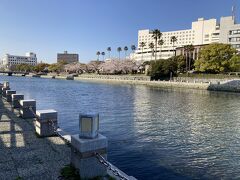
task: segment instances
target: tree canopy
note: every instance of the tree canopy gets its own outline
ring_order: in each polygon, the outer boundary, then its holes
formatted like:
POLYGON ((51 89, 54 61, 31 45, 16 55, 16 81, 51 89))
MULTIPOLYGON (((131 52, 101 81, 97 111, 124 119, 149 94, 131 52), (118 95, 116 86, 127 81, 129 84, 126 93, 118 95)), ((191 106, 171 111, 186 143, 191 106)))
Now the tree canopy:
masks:
POLYGON ((195 70, 200 72, 213 73, 222 73, 232 71, 230 70, 234 69, 232 64, 231 66, 231 62, 235 62, 237 59, 237 57, 233 56, 237 53, 237 50, 233 48, 232 47, 231 45, 227 44, 218 43, 214 43, 204 47, 200 50, 199 57, 199 59, 195 61, 195 70), (233 58, 234 57, 234 60, 230 60, 233 58))

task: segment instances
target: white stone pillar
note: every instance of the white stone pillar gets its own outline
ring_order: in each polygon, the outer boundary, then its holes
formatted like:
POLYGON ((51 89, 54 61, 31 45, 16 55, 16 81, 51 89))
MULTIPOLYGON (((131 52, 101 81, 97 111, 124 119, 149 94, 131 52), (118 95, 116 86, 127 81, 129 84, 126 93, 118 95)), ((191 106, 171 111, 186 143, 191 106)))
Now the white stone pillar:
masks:
POLYGON ((0 93, 2 96, 2 92, 3 84, 0 83, 0 93))
POLYGON ((107 170, 105 166, 99 162, 97 158, 95 153, 99 154, 106 159, 107 157, 107 145, 108 145, 106 137, 98 133, 99 125, 99 116, 97 115, 80 115, 80 122, 79 120, 80 126, 80 133, 76 135, 71 136, 71 164, 78 170, 81 177, 81 178, 86 179, 93 178, 99 176, 104 176, 107 174, 107 170))
POLYGON ((57 111, 51 109, 49 110, 40 110, 36 111, 36 115, 37 115, 35 124, 35 128, 36 132, 38 135, 44 137, 56 135, 55 130, 57 130, 57 111))
POLYGON ((23 100, 24 99, 24 95, 20 94, 12 94, 12 107, 15 108, 20 108, 20 100, 23 100))
POLYGON ((17 93, 15 92, 17 91, 11 90, 6 90, 6 98, 7 102, 12 102, 12 95, 17 93))
POLYGON ((36 110, 36 101, 32 99, 28 100, 20 100, 20 116, 25 119, 30 118, 35 118, 36 110))
POLYGON ((6 98, 6 91, 11 89, 9 88, 11 87, 2 87, 2 97, 5 98, 6 98))

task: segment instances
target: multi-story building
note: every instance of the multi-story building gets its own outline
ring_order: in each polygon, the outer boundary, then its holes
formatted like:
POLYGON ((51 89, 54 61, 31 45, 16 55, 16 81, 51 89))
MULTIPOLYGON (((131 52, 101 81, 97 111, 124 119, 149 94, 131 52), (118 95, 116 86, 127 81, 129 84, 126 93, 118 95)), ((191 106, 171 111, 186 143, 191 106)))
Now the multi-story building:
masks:
POLYGON ((196 59, 201 46, 202 47, 207 44, 214 43, 226 43, 230 44, 240 52, 240 24, 236 24, 234 16, 227 17, 221 17, 219 24, 216 19, 203 20, 205 18, 200 18, 196 21, 192 23, 191 29, 181 30, 174 31, 162 32, 162 36, 161 38, 164 42, 163 46, 157 45, 157 52, 153 49, 149 48, 149 43, 153 42, 155 46, 155 41, 152 37, 152 30, 140 30, 138 33, 138 47, 135 53, 131 54, 129 58, 136 60, 141 60, 148 61, 154 59, 156 55, 153 55, 153 52, 156 53, 157 59, 166 59, 174 55, 176 49, 182 48, 186 45, 190 45, 191 44, 196 47, 193 54, 196 54, 196 59), (173 36, 177 37, 177 41, 173 44, 171 40, 172 35, 173 36), (140 46, 141 42, 144 42, 146 46, 142 47, 140 46))
POLYGON ((65 53, 58 53, 57 56, 57 62, 60 63, 58 62, 71 63, 78 62, 79 60, 79 55, 77 54, 70 54, 66 51, 63 52, 65 53))
POLYGON ((37 58, 36 54, 32 52, 27 52, 25 56, 20 56, 7 54, 3 57, 2 61, 2 65, 6 67, 6 68, 10 68, 11 66, 21 64, 26 64, 33 65, 33 66, 37 65, 37 58))

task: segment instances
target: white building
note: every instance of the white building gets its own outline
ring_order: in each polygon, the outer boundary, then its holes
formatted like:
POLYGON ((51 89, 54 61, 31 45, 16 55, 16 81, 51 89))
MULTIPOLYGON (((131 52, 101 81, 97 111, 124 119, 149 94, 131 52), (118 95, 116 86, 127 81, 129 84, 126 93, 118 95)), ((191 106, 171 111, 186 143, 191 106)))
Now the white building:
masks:
MULTIPOLYGON (((219 24, 216 19, 203 20, 205 18, 200 18, 196 21, 192 23, 191 29, 181 30, 174 31, 162 32, 162 36, 161 38, 165 43, 161 46, 157 45, 157 59, 166 59, 174 55, 175 49, 183 46, 192 44, 197 46, 202 45, 213 43, 228 43, 233 45, 233 47, 240 51, 240 24, 236 24, 235 19, 232 15, 228 17, 221 17, 219 24), (177 40, 174 45, 171 43, 171 36, 176 36, 177 40)), ((130 54, 130 58, 136 60, 142 60, 147 61, 156 59, 154 54, 153 56, 153 50, 149 47, 149 43, 153 42, 155 46, 155 41, 152 37, 152 30, 139 30, 138 35, 138 47, 134 54, 130 54), (146 46, 142 48, 140 45, 141 42, 144 42, 146 46)))
POLYGON ((37 65, 37 58, 35 53, 29 52, 24 56, 19 56, 7 54, 3 57, 2 61, 2 65, 6 67, 7 68, 9 68, 14 65, 22 64, 26 64, 33 65, 33 66, 37 65))

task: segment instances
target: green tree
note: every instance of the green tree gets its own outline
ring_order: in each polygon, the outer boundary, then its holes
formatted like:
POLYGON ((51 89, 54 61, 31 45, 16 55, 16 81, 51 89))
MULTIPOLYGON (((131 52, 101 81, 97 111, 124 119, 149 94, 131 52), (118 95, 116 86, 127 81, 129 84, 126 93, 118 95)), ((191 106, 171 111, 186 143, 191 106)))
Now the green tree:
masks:
POLYGON ((119 61, 121 56, 120 55, 122 54, 120 54, 122 50, 122 48, 120 47, 118 47, 117 50, 119 54, 119 61))
POLYGON ((27 64, 19 64, 15 66, 15 70, 17 71, 26 72, 33 72, 34 68, 34 66, 27 64))
POLYGON ((55 72, 59 73, 63 71, 64 67, 64 64, 62 63, 56 63, 49 65, 48 70, 51 72, 55 72))
POLYGON ((143 50, 146 45, 146 43, 145 42, 141 42, 140 45, 140 46, 142 50, 142 62, 143 60, 143 50))
POLYGON ((50 65, 46 63, 40 63, 38 64, 34 67, 34 70, 37 72, 42 72, 46 70, 46 68, 50 65))
POLYGON ((171 40, 172 46, 173 46, 174 56, 176 56, 176 50, 174 48, 175 42, 177 42, 177 37, 176 36, 172 36, 170 40, 171 40))
POLYGON ((230 60, 229 64, 230 66, 230 70, 233 72, 240 72, 240 55, 235 54, 235 56, 234 54, 230 60))
POLYGON ((230 64, 230 63, 235 64, 233 62, 236 61, 236 57, 233 57, 238 51, 228 44, 217 43, 213 43, 202 48, 200 51, 198 60, 195 61, 195 70, 202 72, 213 73, 220 73, 227 72, 231 71, 231 68, 233 68, 230 64), (232 58, 232 62, 231 58, 232 58))
POLYGON ((150 78, 155 80, 160 79, 171 79, 171 77, 177 73, 177 63, 174 58, 170 58, 166 60, 162 59, 156 61, 152 61, 150 62, 150 66, 148 71, 148 75, 152 77, 150 78))
POLYGON ((157 50, 158 40, 161 39, 162 33, 161 34, 160 30, 156 29, 154 31, 153 29, 152 36, 152 37, 155 41, 155 61, 157 58, 157 50))

